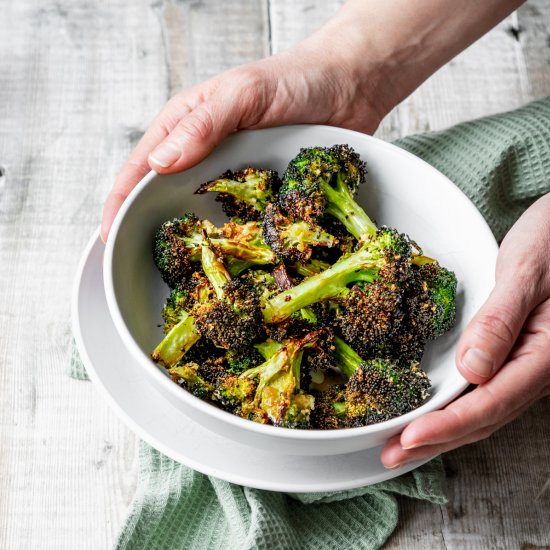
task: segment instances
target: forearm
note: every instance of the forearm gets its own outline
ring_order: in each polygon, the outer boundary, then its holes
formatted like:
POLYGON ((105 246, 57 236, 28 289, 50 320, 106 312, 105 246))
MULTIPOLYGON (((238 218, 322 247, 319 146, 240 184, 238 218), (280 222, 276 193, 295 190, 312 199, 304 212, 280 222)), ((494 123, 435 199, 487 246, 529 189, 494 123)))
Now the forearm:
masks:
POLYGON ((407 96, 439 68, 482 36, 523 3, 522 0, 349 0, 332 20, 305 42, 312 50, 335 56, 351 73, 358 86, 364 87, 365 96, 376 99, 377 108, 382 116, 407 96))

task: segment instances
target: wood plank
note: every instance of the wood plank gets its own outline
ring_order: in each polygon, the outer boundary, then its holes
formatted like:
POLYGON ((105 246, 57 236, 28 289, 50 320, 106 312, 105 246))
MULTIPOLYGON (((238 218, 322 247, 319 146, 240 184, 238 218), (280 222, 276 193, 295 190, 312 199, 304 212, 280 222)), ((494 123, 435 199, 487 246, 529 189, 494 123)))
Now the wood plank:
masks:
POLYGON ((266 4, 263 0, 220 5, 216 2, 130 2, 123 0, 93 2, 65 0, 39 2, 24 0, 3 6, 0 48, 0 170, 0 331, 0 548, 98 549, 110 547, 133 499, 137 470, 136 439, 113 414, 90 384, 69 379, 65 373, 66 351, 70 336, 69 320, 71 283, 80 252, 99 222, 103 200, 120 165, 159 108, 176 89, 267 53, 266 4), (227 28, 234 29, 227 40, 227 28))

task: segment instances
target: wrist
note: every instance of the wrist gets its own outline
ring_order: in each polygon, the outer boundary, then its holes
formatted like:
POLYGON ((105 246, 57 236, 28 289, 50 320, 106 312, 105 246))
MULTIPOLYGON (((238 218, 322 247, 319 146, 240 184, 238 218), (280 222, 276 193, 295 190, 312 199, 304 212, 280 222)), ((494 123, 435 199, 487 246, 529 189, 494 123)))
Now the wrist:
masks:
POLYGON ((474 0, 391 0, 348 0, 337 14, 323 27, 303 43, 324 53, 323 62, 337 63, 355 87, 356 98, 367 102, 381 120, 389 111, 404 99, 438 69, 495 25, 521 4, 525 0, 487 0, 481 3, 474 0))

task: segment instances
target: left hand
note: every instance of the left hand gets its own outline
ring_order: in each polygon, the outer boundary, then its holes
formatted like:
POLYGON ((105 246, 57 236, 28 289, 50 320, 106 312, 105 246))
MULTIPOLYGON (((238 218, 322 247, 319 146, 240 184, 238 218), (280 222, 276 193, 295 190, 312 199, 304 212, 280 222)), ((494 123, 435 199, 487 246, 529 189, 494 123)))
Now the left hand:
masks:
POLYGON ((467 380, 479 386, 442 409, 425 415, 411 422, 401 434, 390 439, 381 453, 381 460, 386 467, 395 468, 405 463, 427 458, 485 438, 518 416, 536 401, 550 394, 550 193, 533 204, 511 229, 503 241, 498 256, 496 270, 496 284, 490 296, 467 327, 458 344, 456 359, 458 369, 467 380))

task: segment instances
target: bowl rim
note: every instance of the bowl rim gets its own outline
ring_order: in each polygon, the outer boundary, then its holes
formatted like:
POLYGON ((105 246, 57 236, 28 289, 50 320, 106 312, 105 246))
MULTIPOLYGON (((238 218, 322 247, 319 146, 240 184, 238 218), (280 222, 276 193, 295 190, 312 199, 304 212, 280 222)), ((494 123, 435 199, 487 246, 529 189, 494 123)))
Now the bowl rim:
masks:
MULTIPOLYGON (((113 253, 121 224, 136 199, 152 180, 162 175, 151 169, 140 181, 129 194, 117 214, 111 227, 105 248, 103 265, 104 285, 108 308, 114 324, 124 344, 137 363, 165 389, 188 406, 237 428, 263 435, 286 439, 296 439, 306 441, 329 441, 375 435, 385 431, 396 430, 407 425, 413 420, 427 413, 440 409, 452 401, 465 390, 470 383, 459 373, 463 381, 445 392, 434 395, 424 404, 410 412, 392 419, 368 426, 345 428, 330 430, 299 430, 258 423, 234 415, 198 398, 171 381, 140 347, 127 327, 117 302, 114 288, 113 253)), ((427 162, 413 154, 388 142, 360 132, 326 125, 306 124, 296 124, 263 129, 243 130, 228 137, 225 141, 238 139, 241 134, 279 131, 283 128, 290 131, 307 128, 316 128, 337 135, 350 135, 374 142, 398 155, 413 159, 437 175, 441 182, 456 199, 462 201, 472 216, 478 218, 494 245, 495 260, 498 247, 496 241, 480 212, 465 194, 447 177, 427 162)))

